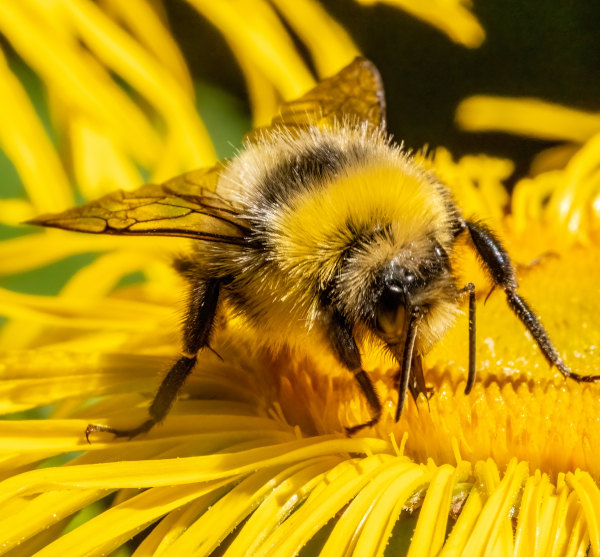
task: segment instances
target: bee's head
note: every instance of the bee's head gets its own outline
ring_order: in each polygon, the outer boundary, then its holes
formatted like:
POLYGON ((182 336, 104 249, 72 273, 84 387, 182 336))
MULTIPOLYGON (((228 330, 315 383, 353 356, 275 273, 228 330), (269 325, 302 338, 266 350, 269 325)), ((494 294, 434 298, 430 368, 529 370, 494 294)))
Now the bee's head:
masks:
POLYGON ((401 342, 411 315, 415 313, 421 314, 430 325, 431 341, 440 336, 456 304, 456 289, 447 252, 435 239, 424 238, 394 253, 382 253, 378 261, 375 257, 376 249, 365 250, 350 257, 342 279, 351 288, 341 287, 346 293, 351 292, 351 297, 346 299, 344 303, 347 315, 351 321, 364 323, 373 333, 389 344, 401 342))
POLYGON ((395 342, 403 335, 410 315, 416 312, 424 316, 438 304, 454 297, 455 293, 448 256, 444 249, 433 240, 425 251, 407 258, 405 252, 394 258, 381 268, 374 294, 372 313, 372 325, 377 335, 389 342, 395 342))

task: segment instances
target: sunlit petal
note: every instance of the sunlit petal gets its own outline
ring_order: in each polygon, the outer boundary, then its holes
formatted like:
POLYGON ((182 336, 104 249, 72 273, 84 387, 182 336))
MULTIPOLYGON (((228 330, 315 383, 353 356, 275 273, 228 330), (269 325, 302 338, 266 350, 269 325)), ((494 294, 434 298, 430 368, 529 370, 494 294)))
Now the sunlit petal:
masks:
MULTIPOLYGON (((4 56, 0 50, 0 106, 10 106, 12 110, 6 111, 3 124, 0 128, 0 140, 3 149, 11 159, 20 175, 28 194, 29 199, 35 210, 41 212, 62 210, 73 204, 73 197, 69 183, 56 153, 23 88, 10 69, 4 56), (35 160, 31 159, 35 153, 35 160)), ((2 7, 0 7, 0 27, 2 20, 2 7)))
POLYGON ((189 98, 193 98, 194 94, 193 83, 183 56, 177 44, 171 35, 164 21, 165 14, 160 14, 153 3, 146 0, 129 0, 125 2, 118 0, 102 0, 102 4, 106 7, 106 11, 117 20, 121 20, 147 49, 159 60, 164 71, 172 72, 177 82, 185 91, 189 98))
POLYGON ((249 61, 272 82, 284 99, 296 98, 308 90, 314 83, 312 76, 296 51, 292 42, 275 12, 265 0, 251 0, 243 3, 230 0, 215 2, 208 0, 188 0, 194 7, 218 28, 227 40, 233 45, 236 53, 244 52, 249 61))
POLYGON ((275 5, 309 49, 313 58, 320 77, 327 77, 335 73, 348 64, 360 53, 357 47, 344 29, 328 15, 324 8, 319 4, 310 0, 300 0, 292 2, 285 0, 272 0, 275 5))
POLYGON ((196 112, 193 100, 168 73, 163 72, 155 60, 124 32, 97 7, 87 0, 63 0, 64 6, 81 38, 106 65, 132 84, 141 95, 145 97, 155 106, 171 128, 169 132, 178 138, 182 169, 212 165, 215 161, 215 153, 206 131, 196 112))
POLYGON ((537 99, 517 98, 506 98, 486 96, 473 96, 462 101, 456 109, 456 121, 463 129, 471 131, 497 130, 545 139, 584 142, 600 130, 600 114, 582 111, 537 99))
POLYGON ((449 1, 431 0, 424 0, 417 2, 410 0, 357 0, 358 2, 368 5, 383 3, 399 8, 436 27, 445 33, 454 41, 470 48, 476 48, 482 43, 485 37, 485 32, 476 18, 469 10, 470 2, 458 0, 449 1))
POLYGON ((156 133, 138 106, 111 79, 107 72, 82 49, 74 47, 72 36, 68 42, 59 32, 55 31, 51 23, 46 23, 33 16, 25 3, 9 3, 0 4, 0 29, 23 58, 66 103, 87 115, 93 121, 100 121, 120 142, 123 149, 130 153, 142 164, 149 166, 159 152, 159 140, 156 133), (37 38, 35 43, 29 39, 34 36, 37 38))

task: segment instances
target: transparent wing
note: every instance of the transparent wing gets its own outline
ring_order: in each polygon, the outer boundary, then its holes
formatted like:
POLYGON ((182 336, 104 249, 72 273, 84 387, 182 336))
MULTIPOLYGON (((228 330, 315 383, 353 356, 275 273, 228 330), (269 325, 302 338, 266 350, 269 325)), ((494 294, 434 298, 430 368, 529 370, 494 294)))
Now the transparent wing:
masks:
POLYGON ((247 137, 248 141, 253 142, 266 131, 282 127, 290 129, 301 128, 311 125, 324 126, 331 125, 334 121, 348 118, 355 119, 359 122, 365 122, 374 127, 385 128, 385 96, 381 77, 375 66, 364 58, 359 57, 334 76, 323 80, 311 90, 299 98, 282 105, 279 115, 274 118, 271 125, 252 131, 247 137))
MULTIPOLYGON (((250 232, 239 216, 240 211, 230 201, 219 196, 216 187, 221 166, 216 167, 189 172, 158 185, 148 184, 131 192, 117 191, 85 205, 56 214, 43 215, 32 220, 30 224, 98 234, 177 236, 243 245, 250 232)), ((385 101, 381 77, 372 63, 363 58, 357 58, 333 77, 325 79, 302 97, 284 104, 270 126, 253 131, 246 139, 251 142, 266 131, 283 127, 289 130, 300 129, 310 125, 326 126, 347 118, 376 127, 385 128, 385 101)))
POLYGON ((117 191, 79 207, 69 209, 61 213, 42 215, 31 220, 29 224, 97 234, 174 236, 236 244, 244 244, 249 231, 244 225, 237 208, 228 200, 217 194, 216 187, 221 166, 193 171, 176 177, 162 184, 147 184, 131 192, 117 191))

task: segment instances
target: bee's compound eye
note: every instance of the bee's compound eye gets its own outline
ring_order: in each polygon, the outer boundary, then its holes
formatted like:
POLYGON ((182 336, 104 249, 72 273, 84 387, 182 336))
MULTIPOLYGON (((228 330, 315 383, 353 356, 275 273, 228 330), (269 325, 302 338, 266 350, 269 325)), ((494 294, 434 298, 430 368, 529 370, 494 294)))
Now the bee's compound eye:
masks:
POLYGON ((395 334, 402 330, 404 323, 404 317, 406 301, 406 297, 404 289, 400 285, 394 284, 386 284, 376 307, 376 326, 379 331, 387 335, 395 334))

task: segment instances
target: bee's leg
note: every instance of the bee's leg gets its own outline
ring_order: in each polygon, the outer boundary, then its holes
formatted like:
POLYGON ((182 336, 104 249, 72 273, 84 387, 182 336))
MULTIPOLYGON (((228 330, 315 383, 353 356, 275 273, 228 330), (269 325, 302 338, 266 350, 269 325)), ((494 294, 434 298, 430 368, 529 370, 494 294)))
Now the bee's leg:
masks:
POLYGON ((89 434, 97 432, 106 432, 111 433, 117 437, 126 437, 131 438, 148 431, 157 423, 163 420, 173 403, 177 394, 195 365, 198 351, 207 346, 212 329, 217 307, 220 284, 219 280, 215 279, 204 282, 194 281, 191 286, 186 318, 183 327, 183 349, 181 357, 176 361, 162 381, 149 409, 149 418, 137 427, 127 430, 121 430, 106 426, 90 424, 84 432, 89 443, 89 434))
POLYGON ((352 332, 351 328, 340 313, 334 312, 331 319, 330 335, 330 339, 334 352, 342 364, 352 373, 365 397, 372 414, 372 418, 365 423, 350 427, 346 427, 346 432, 351 435, 362 429, 376 424, 380 419, 382 408, 380 401, 369 375, 362 369, 360 353, 352 332))
POLYGON ((488 273, 495 283, 504 290, 507 298, 508 305, 529 331, 537 343, 547 361, 554 366, 566 377, 571 378, 579 382, 591 382, 600 380, 600 375, 585 376, 572 372, 564 362, 554 346, 541 322, 527 303, 517 292, 517 282, 514 268, 508 255, 498 238, 483 224, 466 221, 466 225, 470 233, 474 245, 488 273))
POLYGON ((469 283, 458 292, 460 297, 468 294, 469 298, 469 311, 468 315, 469 321, 469 336, 468 367, 468 374, 467 381, 464 393, 469 394, 475 381, 476 375, 476 314, 475 291, 475 287, 473 283, 469 283))

